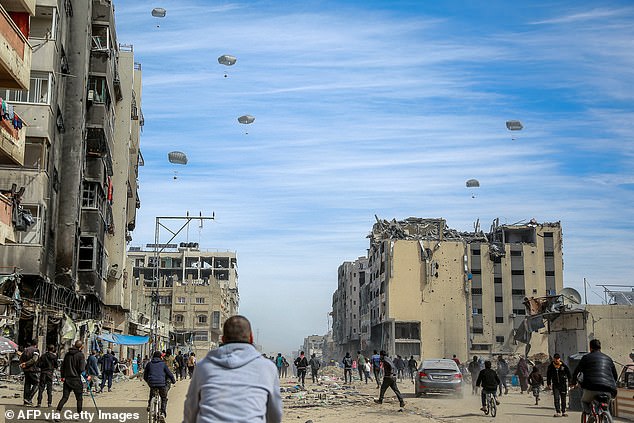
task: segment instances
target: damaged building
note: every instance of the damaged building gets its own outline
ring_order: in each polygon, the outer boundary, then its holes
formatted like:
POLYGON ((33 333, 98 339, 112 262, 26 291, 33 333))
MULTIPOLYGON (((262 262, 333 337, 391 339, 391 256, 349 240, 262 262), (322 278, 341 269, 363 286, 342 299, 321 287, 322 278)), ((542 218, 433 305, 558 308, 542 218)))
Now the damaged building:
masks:
MULTIPOLYGON (((356 307, 345 302, 350 294, 339 286, 333 297, 333 338, 340 348, 365 350, 384 349, 395 355, 422 357, 450 357, 454 354, 460 357, 516 352, 523 349, 513 338, 525 315, 523 302, 526 295, 549 295, 560 291, 563 286, 562 234, 560 223, 538 223, 533 220, 527 223, 507 225, 494 221, 488 232, 481 231, 477 222, 473 232, 461 232, 448 227, 442 218, 409 218, 402 221, 377 219, 369 236, 370 242, 367 257, 367 276, 363 286, 359 286, 359 300, 356 307), (348 328, 350 314, 359 316, 358 327, 348 328), (349 338, 350 330, 354 335, 354 329, 358 330, 358 340, 349 338), (340 311, 341 304, 348 304, 345 314, 340 311)), ((534 350, 547 350, 547 338, 534 341, 534 350)))
POLYGON ((20 316, 14 338, 21 345, 36 335, 42 348, 46 343, 63 344, 79 338, 87 340, 100 331, 125 333, 125 315, 129 308, 130 296, 125 257, 126 243, 130 241, 139 202, 137 188, 138 167, 142 162, 139 148, 140 132, 143 121, 141 110, 141 68, 134 60, 133 47, 119 45, 116 36, 114 6, 110 0, 89 0, 78 2, 55 0, 0 0, 1 26, 0 42, 11 44, 13 56, 22 55, 21 60, 6 58, 4 48, 0 56, 0 97, 13 118, 11 128, 7 127, 8 119, 2 119, 2 144, 0 148, 0 199, 3 207, 0 228, 0 264, 3 274, 16 274, 18 278, 20 316), (8 39, 6 30, 16 33, 8 39), (15 16, 13 23, 6 19, 15 16))

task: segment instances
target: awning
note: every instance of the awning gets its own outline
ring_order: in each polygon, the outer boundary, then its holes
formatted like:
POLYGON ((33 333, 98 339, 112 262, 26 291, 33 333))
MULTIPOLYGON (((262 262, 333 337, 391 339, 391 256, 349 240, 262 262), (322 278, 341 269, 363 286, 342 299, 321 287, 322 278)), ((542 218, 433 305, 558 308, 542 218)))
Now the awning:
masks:
POLYGON ((137 336, 118 334, 114 334, 106 333, 108 334, 97 335, 97 337, 105 341, 121 345, 140 345, 148 343, 149 337, 145 336, 137 336))

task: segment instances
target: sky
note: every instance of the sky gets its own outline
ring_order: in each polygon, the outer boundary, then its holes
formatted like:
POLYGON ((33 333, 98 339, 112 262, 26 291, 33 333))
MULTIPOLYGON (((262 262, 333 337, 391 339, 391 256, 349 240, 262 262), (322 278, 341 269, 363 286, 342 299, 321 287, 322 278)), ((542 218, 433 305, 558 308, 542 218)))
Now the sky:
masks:
POLYGON ((583 292, 583 278, 589 283, 588 300, 598 304, 604 296, 600 284, 632 284, 634 221, 634 7, 630 1, 521 1, 510 4, 506 1, 299 1, 115 0, 118 42, 134 45, 135 60, 142 64, 143 82, 141 106, 145 119, 141 147, 145 163, 139 174, 141 203, 131 246, 154 242, 155 216, 215 215, 215 220, 191 225, 176 241, 200 242, 201 248, 237 251, 241 313, 251 320, 256 340, 269 352, 296 350, 307 335, 327 333, 338 265, 365 255, 374 218, 403 220, 408 217, 445 218, 449 227, 469 232, 478 218, 485 231, 498 216, 502 223, 561 221, 564 239, 564 285, 583 292), (168 163, 167 154, 172 150, 185 151, 190 161, 185 167, 168 163), (511 132, 504 126, 507 120, 521 120, 524 130, 511 132), (238 58, 231 68, 217 63, 223 53, 238 58), (243 126, 236 119, 243 115, 254 115, 255 123, 243 126), (472 192, 464 181, 475 177, 482 186, 472 192), (151 17, 153 7, 166 8, 166 18, 151 17))

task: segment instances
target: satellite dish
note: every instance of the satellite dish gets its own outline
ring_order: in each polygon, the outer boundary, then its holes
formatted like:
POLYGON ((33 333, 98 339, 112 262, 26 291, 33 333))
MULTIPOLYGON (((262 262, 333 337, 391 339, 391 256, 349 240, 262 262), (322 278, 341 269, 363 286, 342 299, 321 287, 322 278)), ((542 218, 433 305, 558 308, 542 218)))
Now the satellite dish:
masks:
POLYGON ((566 287, 568 288, 564 288, 560 291, 560 295, 564 297, 564 303, 569 304, 581 304, 581 296, 579 292, 573 288, 572 288, 566 287))

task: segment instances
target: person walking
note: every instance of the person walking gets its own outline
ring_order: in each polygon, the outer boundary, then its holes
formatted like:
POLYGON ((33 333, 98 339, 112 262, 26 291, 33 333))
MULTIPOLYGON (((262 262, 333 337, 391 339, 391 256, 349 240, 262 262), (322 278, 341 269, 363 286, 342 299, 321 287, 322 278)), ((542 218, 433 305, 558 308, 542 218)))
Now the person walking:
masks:
POLYGON ((346 383, 352 384, 352 369, 353 361, 351 356, 349 352, 346 352, 346 353, 342 361, 344 372, 344 384, 348 384, 346 383))
POLYGON ((41 407, 44 390, 46 390, 47 396, 47 407, 52 407, 52 396, 53 374, 54 371, 58 366, 56 350, 55 345, 51 344, 47 346, 47 351, 39 359, 37 365, 40 369, 39 384, 37 403, 37 407, 41 407))
POLYGON ((281 353, 278 353, 277 358, 276 356, 275 362, 277 369, 278 373, 278 377, 282 378, 283 364, 284 364, 283 361, 284 361, 281 353))
POLYGON ((192 379, 195 368, 196 368, 197 362, 196 356, 194 352, 191 352, 187 360, 187 368, 188 374, 190 379, 192 379))
POLYGON ((453 354, 452 360, 456 363, 456 364, 460 369, 461 363, 459 359, 458 359, 456 354, 453 354))
POLYGON ((417 368, 417 363, 413 356, 410 356, 410 358, 408 361, 408 367, 411 381, 414 383, 415 376, 417 372, 418 366, 417 368))
POLYGON ((317 358, 315 353, 313 353, 310 360, 309 361, 309 365, 311 368, 312 383, 317 383, 319 380, 318 376, 318 372, 321 366, 321 361, 317 358))
POLYGON ((282 378, 286 378, 288 374, 289 363, 285 357, 286 356, 282 356, 283 360, 282 373, 282 378))
MULTIPOLYGON (((363 377, 365 372, 365 367, 366 359, 364 355, 363 355, 361 351, 357 351, 357 355, 356 359, 357 363, 357 368, 359 376, 360 381, 363 381, 363 377)), ((366 379, 366 385, 367 383, 367 377, 366 379)))
POLYGON ((501 354, 497 359, 497 367, 496 371, 500 380, 499 391, 499 395, 502 396, 502 389, 504 386, 504 395, 508 395, 507 377, 509 373, 509 368, 508 364, 501 354))
POLYGON ((377 384, 377 388, 380 388, 380 379, 381 365, 381 361, 380 354, 376 351, 378 350, 374 350, 374 354, 371 357, 371 362, 373 370, 375 380, 377 384))
POLYGON ((405 362, 400 355, 397 355, 395 359, 394 360, 394 364, 396 368, 398 381, 402 381, 403 380, 404 372, 406 366, 405 362))
POLYGON ((175 375, 176 379, 180 379, 182 382, 186 376, 186 361, 181 351, 179 350, 176 355, 175 360, 177 366, 177 370, 175 375))
POLYGON ((183 423, 216 422, 256 422, 281 423, 283 413, 279 379, 275 365, 259 353, 252 344, 253 338, 250 322, 242 315, 228 318, 223 327, 222 346, 209 352, 201 361, 191 381, 185 398, 183 423))
POLYGON ((114 370, 117 363, 117 358, 113 355, 112 350, 107 350, 106 354, 101 357, 101 367, 102 379, 100 385, 100 391, 98 392, 103 392, 103 389, 107 381, 108 388, 108 392, 111 392, 114 370))
POLYGON ((543 376, 539 373, 539 369, 535 365, 529 375, 528 382, 531 387, 532 392, 535 399, 535 405, 538 405, 540 398, 539 396, 541 388, 544 383, 543 376))
POLYGON ((176 380, 170 369, 167 360, 161 358, 161 351, 155 351, 151 360, 146 366, 143 373, 144 380, 150 388, 147 411, 150 411, 150 407, 151 401, 154 396, 155 387, 157 389, 161 400, 161 408, 160 412, 162 416, 166 417, 166 413, 168 398, 168 394, 171 384, 176 384, 176 380))
POLYGON ((301 351, 299 356, 294 360, 294 365, 296 366, 297 372, 298 382, 301 383, 303 389, 305 382, 305 378, 308 365, 308 361, 305 355, 304 351, 301 351))
POLYGON ((96 381, 99 374, 98 361, 96 355, 96 351, 93 350, 87 359, 86 370, 86 374, 91 377, 88 382, 88 389, 94 392, 94 389, 96 385, 96 381))
POLYGON ((401 394, 397 386, 396 373, 395 365, 392 360, 390 360, 385 351, 381 350, 380 353, 380 360, 383 365, 383 370, 384 372, 382 384, 381 383, 379 398, 375 400, 375 403, 382 404, 386 390, 389 386, 393 390, 399 400, 399 404, 401 408, 405 406, 405 403, 401 394))
MULTIPOLYGON (((81 378, 86 366, 86 361, 83 352, 83 342, 78 339, 65 355, 60 372, 61 378, 63 382, 63 391, 62 396, 56 408, 59 414, 68 400, 72 391, 75 395, 77 406, 77 412, 81 414, 82 408, 83 396, 83 384, 81 378)), ((59 418, 54 421, 59 422, 59 418)))
POLYGON ((566 401, 568 392, 568 385, 571 378, 571 373, 567 365, 562 362, 559 352, 553 355, 553 360, 547 368, 547 379, 546 383, 548 389, 552 389, 554 400, 555 412, 554 417, 567 416, 569 415, 566 413, 567 405, 566 401))
MULTIPOLYGON (((492 393, 495 399, 496 405, 500 404, 496 396, 498 387, 500 383, 498 375, 492 368, 492 363, 488 360, 484 362, 484 369, 478 372, 478 375, 475 384, 476 388, 482 386, 481 395, 481 403, 482 407, 481 410, 486 412, 486 393, 492 393)), ((474 361, 477 362, 477 357, 474 357, 474 361)))
POLYGON ((474 356, 472 361, 470 363, 469 361, 468 370, 471 376, 472 390, 472 395, 477 395, 478 389, 477 382, 476 384, 480 371, 480 367, 479 363, 478 358, 477 356, 474 356))
POLYGON ((371 366, 370 362, 366 360, 365 364, 363 369, 365 378, 365 383, 368 384, 368 379, 372 380, 371 379, 371 366))
POLYGON ((591 404, 595 397, 601 394, 609 394, 612 398, 616 397, 617 392, 616 383, 618 376, 613 360, 607 355, 601 352, 601 343, 598 339, 594 339, 589 342, 590 353, 583 356, 576 368, 572 376, 572 385, 576 384, 579 380, 583 393, 581 398, 583 410, 588 415, 591 409, 591 404), (580 374, 583 374, 583 380, 578 379, 580 374))
POLYGON ((529 374, 528 365, 524 357, 520 357, 515 374, 518 376, 519 381, 520 385, 521 393, 528 391, 528 380, 529 374))
POLYGON ((39 369, 37 365, 40 356, 40 352, 37 345, 39 341, 35 338, 27 344, 29 345, 20 356, 20 367, 23 371, 24 375, 23 404, 26 406, 32 406, 32 400, 38 390, 39 382, 39 369))

